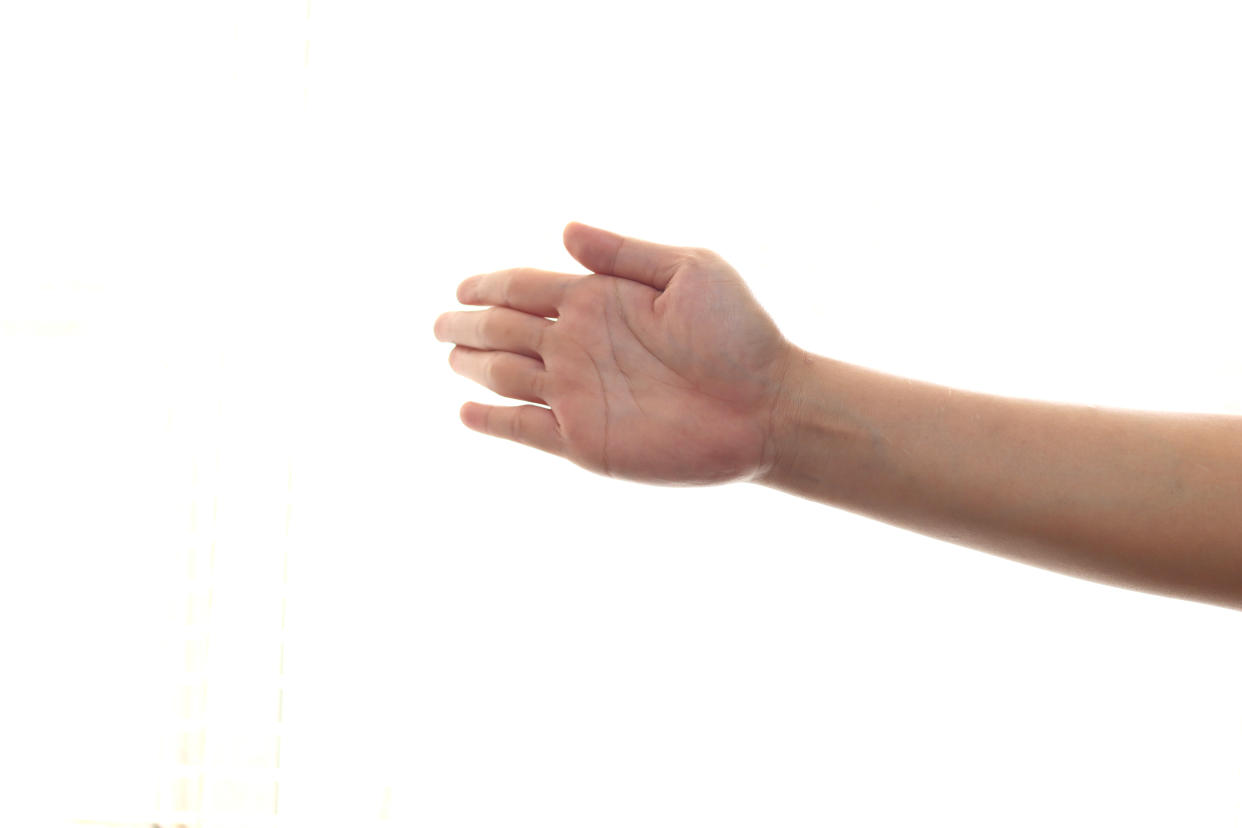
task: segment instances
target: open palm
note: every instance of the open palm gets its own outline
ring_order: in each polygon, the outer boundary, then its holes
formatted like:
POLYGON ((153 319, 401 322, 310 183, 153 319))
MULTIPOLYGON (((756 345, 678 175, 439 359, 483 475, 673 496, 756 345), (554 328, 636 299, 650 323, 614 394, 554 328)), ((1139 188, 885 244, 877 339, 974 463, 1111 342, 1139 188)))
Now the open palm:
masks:
POLYGON ((449 357, 453 369, 502 395, 536 404, 508 408, 467 402, 460 414, 466 426, 563 456, 592 471, 628 479, 660 483, 714 483, 751 478, 770 463, 770 418, 781 382, 795 351, 756 301, 738 273, 717 255, 705 249, 666 246, 626 237, 574 222, 564 228, 566 250, 594 273, 582 276, 521 268, 471 277, 458 286, 459 302, 492 306, 485 311, 444 313, 435 321, 436 338, 458 344, 449 357))

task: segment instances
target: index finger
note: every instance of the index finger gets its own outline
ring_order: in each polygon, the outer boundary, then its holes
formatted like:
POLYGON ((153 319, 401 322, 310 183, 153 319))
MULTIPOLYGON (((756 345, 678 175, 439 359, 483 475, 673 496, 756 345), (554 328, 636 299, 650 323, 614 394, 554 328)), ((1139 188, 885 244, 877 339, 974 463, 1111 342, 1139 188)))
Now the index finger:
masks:
POLYGON ((515 268, 470 277, 462 282, 457 289, 457 298, 462 304, 504 306, 546 318, 559 316, 558 308, 569 282, 580 277, 530 268, 515 268))

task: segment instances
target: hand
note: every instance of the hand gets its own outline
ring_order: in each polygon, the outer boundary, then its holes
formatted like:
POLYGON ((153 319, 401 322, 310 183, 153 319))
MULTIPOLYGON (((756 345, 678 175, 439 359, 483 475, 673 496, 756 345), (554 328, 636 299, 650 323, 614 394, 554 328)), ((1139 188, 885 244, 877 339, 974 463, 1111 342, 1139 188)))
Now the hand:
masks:
POLYGON ((572 222, 564 229, 563 242, 573 258, 595 273, 583 276, 520 268, 466 278, 456 295, 463 304, 495 306, 483 311, 445 313, 435 320, 436 338, 457 344, 450 355, 451 368, 503 396, 538 404, 502 407, 467 402, 459 412, 463 423, 474 430, 509 439, 562 456, 589 470, 624 479, 663 484, 707 484, 758 478, 773 462, 772 418, 779 391, 797 352, 754 298, 739 274, 718 255, 706 249, 659 245, 572 222))

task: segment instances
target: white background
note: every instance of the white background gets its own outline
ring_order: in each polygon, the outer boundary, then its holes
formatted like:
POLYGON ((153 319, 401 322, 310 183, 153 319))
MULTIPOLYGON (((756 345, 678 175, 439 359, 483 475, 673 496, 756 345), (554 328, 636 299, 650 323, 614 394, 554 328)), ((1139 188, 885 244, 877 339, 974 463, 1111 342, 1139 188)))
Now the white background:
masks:
MULTIPOLYGON (((567 462, 470 432, 456 420, 461 401, 493 396, 452 373, 430 327, 465 276, 520 265, 583 273, 560 245, 570 219, 665 243, 710 247, 734 264, 792 341, 813 351, 898 374, 994 393, 1104 405, 1242 414, 1242 363, 1235 291, 1242 269, 1242 24, 1231 3, 971 3, 411 2, 263 0, 165 2, 15 2, 0 12, 0 592, 5 808, 25 819, 153 820, 155 745, 171 691, 192 503, 216 502, 212 539, 235 584, 261 589, 277 550, 289 553, 282 824, 364 824, 378 818, 417 826, 1242 825, 1242 627, 1232 611, 1072 580, 756 487, 651 488, 594 477, 567 462)), ((268 824, 242 810, 236 824, 268 824)))

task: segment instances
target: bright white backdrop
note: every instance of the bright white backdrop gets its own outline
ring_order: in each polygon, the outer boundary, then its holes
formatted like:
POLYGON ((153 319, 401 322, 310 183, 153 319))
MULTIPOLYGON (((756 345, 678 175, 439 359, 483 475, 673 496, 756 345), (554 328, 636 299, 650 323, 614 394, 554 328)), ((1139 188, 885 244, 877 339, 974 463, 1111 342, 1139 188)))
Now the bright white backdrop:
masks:
POLYGON ((10 3, 0 15, 0 538, 4 748, 13 791, 0 805, 23 820, 232 825, 406 824, 423 826, 1236 825, 1242 820, 1242 627, 1235 612, 1072 580, 758 488, 663 489, 616 482, 459 425, 459 403, 491 394, 452 374, 430 327, 465 276, 520 264, 582 273, 559 243, 570 219, 657 241, 714 248, 742 272, 791 340, 811 350, 895 373, 995 393, 1114 406, 1242 413, 1242 367, 1234 297, 1242 266, 1241 22, 1230 3, 823 3, 561 2, 420 4, 350 0, 256 0, 204 3, 10 3), (187 639, 211 640, 206 701, 186 694, 187 639), (189 730, 207 740, 194 761, 172 758, 168 740, 189 730), (177 813, 177 780, 196 786, 192 811, 177 813))

